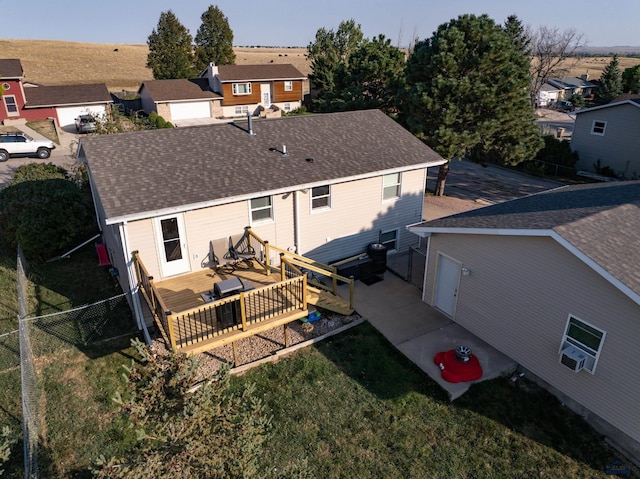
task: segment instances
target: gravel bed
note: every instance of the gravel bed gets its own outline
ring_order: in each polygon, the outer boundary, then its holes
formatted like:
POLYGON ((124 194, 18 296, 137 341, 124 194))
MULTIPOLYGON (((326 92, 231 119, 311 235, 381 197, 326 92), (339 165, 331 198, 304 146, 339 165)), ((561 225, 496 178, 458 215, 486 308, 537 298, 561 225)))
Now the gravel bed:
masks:
MULTIPOLYGON (((280 326, 265 332, 237 341, 236 345, 238 360, 238 364, 233 364, 233 348, 231 344, 220 347, 197 355, 199 363, 199 380, 211 375, 225 363, 235 367, 242 366, 274 355, 285 348, 284 326, 280 326)), ((289 347, 323 335, 361 318, 357 313, 347 316, 327 312, 322 314, 319 320, 309 323, 303 323, 300 319, 287 324, 289 347), (306 329, 312 327, 310 331, 306 329)), ((155 326, 150 329, 152 341, 152 348, 156 354, 165 355, 169 352, 165 342, 155 326)))

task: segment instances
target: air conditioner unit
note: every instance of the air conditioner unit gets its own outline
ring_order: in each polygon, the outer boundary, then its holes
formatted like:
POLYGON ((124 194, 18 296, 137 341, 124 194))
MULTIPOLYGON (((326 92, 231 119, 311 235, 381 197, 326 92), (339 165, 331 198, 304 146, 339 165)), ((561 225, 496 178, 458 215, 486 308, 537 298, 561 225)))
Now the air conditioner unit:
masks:
POLYGON ((584 368, 587 356, 582 352, 578 349, 572 346, 566 346, 562 351, 560 359, 561 363, 573 371, 577 372, 584 368))

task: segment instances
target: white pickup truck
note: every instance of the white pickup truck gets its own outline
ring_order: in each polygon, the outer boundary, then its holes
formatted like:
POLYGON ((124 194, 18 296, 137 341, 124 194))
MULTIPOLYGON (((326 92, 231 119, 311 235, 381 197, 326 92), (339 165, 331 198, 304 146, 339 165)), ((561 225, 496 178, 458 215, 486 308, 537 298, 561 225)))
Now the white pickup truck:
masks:
POLYGON ((36 140, 21 132, 0 133, 0 162, 4 162, 13 156, 36 156, 41 159, 46 159, 50 157, 51 150, 55 149, 55 145, 52 141, 36 140))

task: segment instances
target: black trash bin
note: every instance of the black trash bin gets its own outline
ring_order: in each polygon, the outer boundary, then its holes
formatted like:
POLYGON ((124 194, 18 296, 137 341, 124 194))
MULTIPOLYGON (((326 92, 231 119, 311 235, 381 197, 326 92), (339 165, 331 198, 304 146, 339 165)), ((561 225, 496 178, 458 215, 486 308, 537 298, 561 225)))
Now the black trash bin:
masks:
POLYGON ((387 256, 387 248, 384 244, 380 243, 370 243, 367 248, 367 255, 371 258, 372 262, 371 267, 371 273, 377 275, 384 274, 386 270, 387 256))

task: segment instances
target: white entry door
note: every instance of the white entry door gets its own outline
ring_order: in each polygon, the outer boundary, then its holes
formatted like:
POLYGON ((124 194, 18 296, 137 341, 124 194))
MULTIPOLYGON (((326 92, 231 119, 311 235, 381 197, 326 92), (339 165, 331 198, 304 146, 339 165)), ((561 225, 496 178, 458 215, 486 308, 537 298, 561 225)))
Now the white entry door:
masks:
POLYGON ((184 226, 182 215, 174 215, 155 219, 161 269, 163 277, 171 276, 186 272, 190 269, 186 244, 184 226))
POLYGON ((461 265, 460 263, 450 258, 443 255, 438 255, 437 271, 436 288, 434 306, 450 317, 454 317, 455 310, 460 277, 461 265))
POLYGON ((262 105, 266 108, 269 108, 271 105, 271 88, 270 84, 261 84, 262 105))

